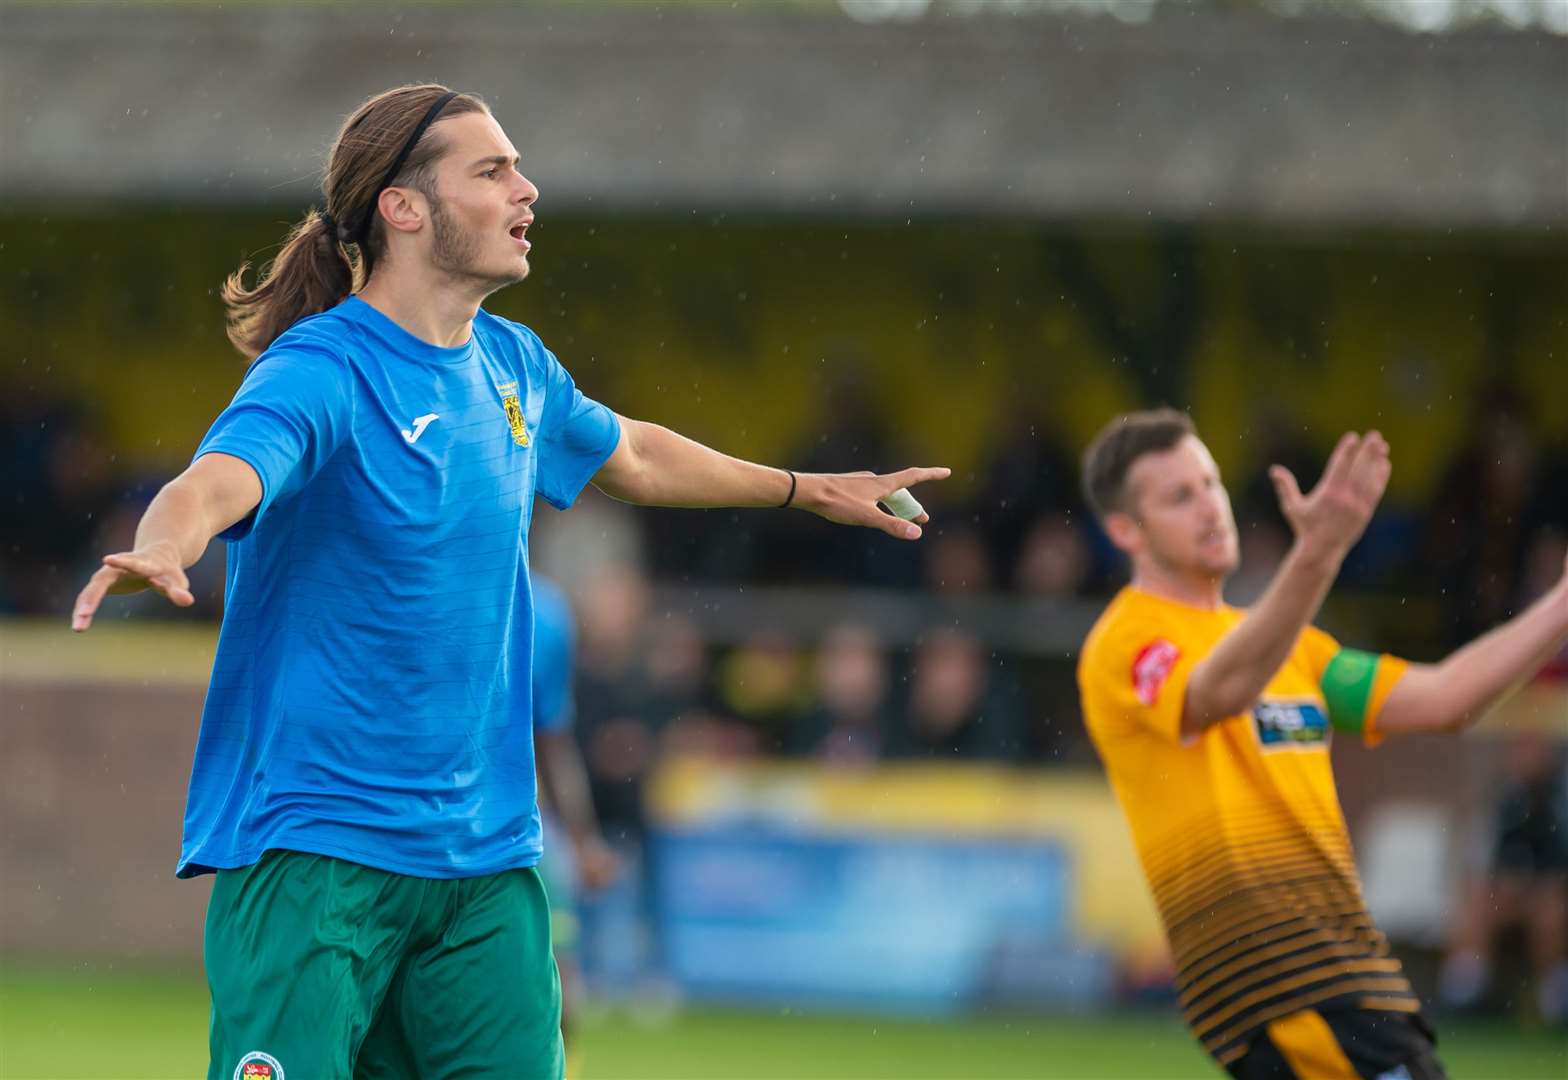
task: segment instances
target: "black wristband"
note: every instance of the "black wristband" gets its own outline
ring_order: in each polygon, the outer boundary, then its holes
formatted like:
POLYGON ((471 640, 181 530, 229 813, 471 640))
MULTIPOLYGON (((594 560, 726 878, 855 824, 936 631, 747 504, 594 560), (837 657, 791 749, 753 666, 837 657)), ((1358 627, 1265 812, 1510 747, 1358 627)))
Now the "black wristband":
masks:
POLYGON ((784 502, 780 504, 778 508, 782 509, 790 507, 796 494, 797 482, 797 475, 791 470, 786 470, 790 478, 790 487, 788 495, 784 502))

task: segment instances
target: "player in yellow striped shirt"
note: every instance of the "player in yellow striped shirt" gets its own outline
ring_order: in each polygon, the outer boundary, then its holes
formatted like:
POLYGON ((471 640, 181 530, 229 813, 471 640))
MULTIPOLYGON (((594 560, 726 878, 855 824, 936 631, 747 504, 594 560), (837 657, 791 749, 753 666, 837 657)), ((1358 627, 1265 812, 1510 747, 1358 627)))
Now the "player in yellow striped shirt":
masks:
POLYGON ((1266 592, 1249 612, 1226 606, 1221 587, 1239 563, 1235 523, 1218 468, 1185 415, 1168 409, 1119 417, 1101 431, 1084 455, 1084 489, 1110 538, 1132 561, 1132 583, 1116 596, 1086 639, 1078 670, 1085 721, 1129 824, 1175 956, 1181 1007, 1198 1040, 1234 1077, 1311 1080, 1434 1080, 1444 1075, 1417 999, 1365 907, 1327 752, 1332 730, 1355 732, 1372 744, 1388 734, 1461 729, 1520 678, 1535 671, 1568 640, 1568 576, 1522 614, 1433 666, 1346 648, 1310 625, 1345 555, 1362 533, 1383 494, 1391 468, 1388 446, 1378 433, 1344 435, 1310 495, 1280 466, 1270 472, 1296 540, 1266 592))

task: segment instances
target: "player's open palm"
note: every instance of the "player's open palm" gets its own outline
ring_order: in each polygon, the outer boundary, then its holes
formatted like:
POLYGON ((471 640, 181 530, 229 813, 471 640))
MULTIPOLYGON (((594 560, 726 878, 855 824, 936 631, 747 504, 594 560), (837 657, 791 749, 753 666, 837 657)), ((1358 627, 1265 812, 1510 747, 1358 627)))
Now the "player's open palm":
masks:
POLYGON ((1303 495, 1292 473, 1278 464, 1269 469, 1283 513, 1301 543, 1313 551, 1337 558, 1342 557, 1362 535, 1385 491, 1391 472, 1389 445, 1377 430, 1363 435, 1347 432, 1338 442, 1319 481, 1309 494, 1303 495))
POLYGON ((951 469, 942 467, 907 468, 889 475, 864 472, 841 474, 815 474, 796 500, 803 508, 836 523, 876 528, 896 538, 912 540, 921 536, 920 526, 930 518, 906 490, 920 483, 948 478, 951 469), (884 512, 878 504, 885 504, 891 512, 884 512))
POLYGON ((189 607, 195 602, 177 550, 172 543, 163 541, 132 551, 108 555, 79 595, 73 610, 72 628, 76 631, 87 630, 104 596, 111 594, 127 594, 154 589, 178 606, 189 607))

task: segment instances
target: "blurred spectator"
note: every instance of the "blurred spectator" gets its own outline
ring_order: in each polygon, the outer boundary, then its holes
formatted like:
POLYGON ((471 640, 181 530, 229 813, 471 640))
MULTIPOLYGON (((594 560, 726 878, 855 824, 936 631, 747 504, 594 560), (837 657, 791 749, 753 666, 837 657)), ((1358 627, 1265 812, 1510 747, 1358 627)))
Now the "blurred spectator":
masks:
POLYGON ((1083 529, 1069 512, 1048 512, 1035 518, 1024 538, 1013 575, 1014 585, 1019 592, 1039 597, 1064 599, 1078 596, 1087 586, 1092 566, 1092 555, 1083 529))
POLYGON ((648 586, 639 573, 627 567, 605 567, 582 589, 579 603, 580 659, 577 680, 579 726, 594 804, 606 835, 618 841, 640 837, 643 826, 643 786, 654 759, 655 740, 648 709, 647 678, 640 659, 648 601, 648 586))
POLYGON ((1317 482, 1325 465, 1325 456, 1306 441, 1305 431, 1299 422, 1293 423, 1276 408, 1265 412, 1259 419, 1260 442, 1252 468, 1232 490, 1235 494, 1233 508, 1238 524, 1270 522, 1284 528, 1286 523, 1280 511, 1276 490, 1267 473, 1269 467, 1276 464, 1283 465, 1294 474, 1304 492, 1317 482))
POLYGON ((695 755, 725 758, 754 755, 758 750, 752 731, 719 714, 708 704, 710 665, 706 646, 695 622, 684 616, 667 616, 654 626, 647 645, 648 710, 660 735, 660 754, 695 755))
POLYGON ((1238 524, 1240 566, 1225 585, 1226 602, 1239 607, 1247 607, 1256 602, 1267 587, 1293 543, 1292 534, 1277 514, 1238 524))
POLYGON ((7 572, 0 594, 0 610, 31 612, 65 612, 81 583, 75 577, 79 563, 91 553, 90 545, 100 528, 103 516, 114 504, 115 476, 114 459, 87 413, 75 404, 10 386, 0 395, 0 456, 6 464, 0 471, 0 506, 4 506, 3 554, 7 572))
POLYGON ((975 516, 985 531, 993 565, 1000 568, 1021 566, 1024 556, 1022 551, 1042 514, 1076 512, 1080 503, 1075 455, 1064 451, 1049 435, 1037 417, 1021 409, 1009 421, 981 473, 982 489, 975 506, 975 516))
POLYGON ((824 390, 819 422, 813 424, 811 439, 798 458, 801 470, 831 472, 865 467, 889 458, 890 448, 886 429, 876 397, 868 384, 861 357, 840 356, 830 369, 829 384, 824 390))
POLYGON ((1519 592, 1519 573, 1534 532, 1564 513, 1562 493, 1541 485, 1543 459, 1516 393, 1498 386, 1482 395, 1468 428, 1469 441, 1458 452, 1441 485, 1430 513, 1426 539, 1428 571, 1447 582, 1445 630, 1448 645, 1465 642, 1509 616, 1519 592))
POLYGON ((889 722, 888 705, 892 681, 887 654, 872 630, 848 622, 831 629, 825 637, 816 655, 817 704, 798 727, 795 750, 830 764, 847 765, 869 765, 883 756, 889 722))
POLYGON ((720 706, 738 727, 736 749, 750 749, 753 753, 777 754, 783 751, 812 703, 812 687, 805 675, 803 658, 796 644, 777 629, 758 629, 743 644, 728 655, 719 665, 717 685, 720 706))
POLYGON ((1025 752, 1021 711, 1011 687, 988 668, 983 647, 972 635, 956 630, 944 630, 927 637, 915 650, 911 668, 909 697, 894 742, 894 756, 969 759, 1019 760, 1025 752))
POLYGON ((647 634, 645 668, 648 685, 647 710, 654 729, 662 730, 704 710, 704 697, 708 675, 708 662, 705 644, 698 627, 688 616, 668 615, 651 623, 647 634))
POLYGON ((1441 977, 1440 994, 1444 1004, 1457 1010, 1480 1005, 1493 980, 1495 948, 1502 930, 1522 929, 1535 981, 1537 1007, 1543 1020, 1568 1026, 1568 870, 1568 774, 1562 753, 1543 737, 1531 736, 1517 739, 1510 748, 1507 775, 1495 820, 1496 838, 1488 877, 1474 886, 1464 902, 1441 977))
POLYGON ((980 531, 964 524, 941 525, 928 530, 924 539, 924 577, 927 588, 938 593, 988 592, 994 584, 989 552, 980 531))
MULTIPOLYGON (((806 515, 767 518, 757 541, 759 552, 757 570, 765 579, 844 584, 856 587, 913 587, 920 582, 923 551, 876 533, 830 528, 806 515)), ((837 357, 825 395, 820 421, 813 423, 809 442, 797 452, 798 470, 812 472, 886 468, 909 458, 893 448, 882 409, 856 355, 837 357)), ((940 500, 944 495, 936 484, 920 491, 921 499, 940 500)))
POLYGON ((655 549, 644 537, 647 515, 601 494, 591 486, 584 489, 569 514, 558 511, 542 499, 537 500, 529 538, 530 567, 565 584, 591 581, 604 569, 617 574, 622 567, 645 569, 644 559, 655 549))

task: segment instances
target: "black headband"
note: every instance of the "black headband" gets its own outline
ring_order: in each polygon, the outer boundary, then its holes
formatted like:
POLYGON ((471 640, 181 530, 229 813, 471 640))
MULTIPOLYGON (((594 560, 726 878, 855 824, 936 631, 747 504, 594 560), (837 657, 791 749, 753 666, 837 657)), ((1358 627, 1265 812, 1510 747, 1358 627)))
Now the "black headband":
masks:
POLYGON ((456 91, 448 91, 433 103, 405 141, 397 156, 379 184, 354 231, 352 239, 361 244, 368 233, 375 216, 379 195, 391 186, 412 152, 428 128, 448 104, 460 94, 456 91))

